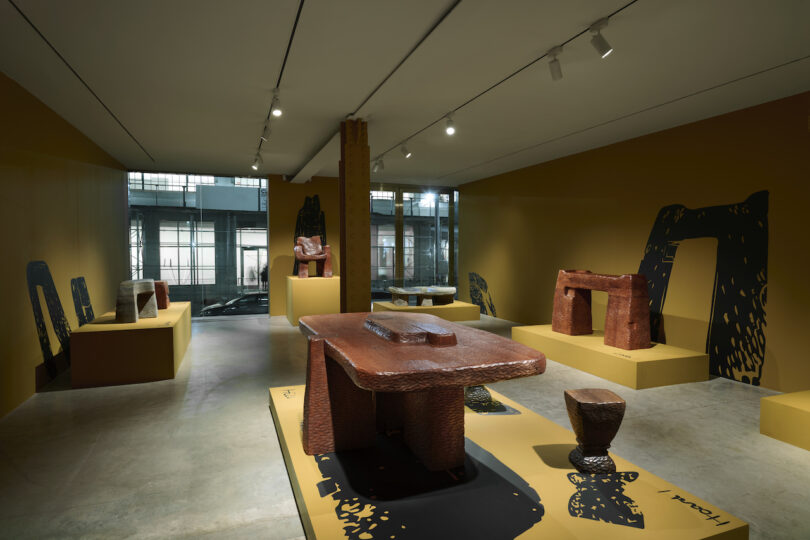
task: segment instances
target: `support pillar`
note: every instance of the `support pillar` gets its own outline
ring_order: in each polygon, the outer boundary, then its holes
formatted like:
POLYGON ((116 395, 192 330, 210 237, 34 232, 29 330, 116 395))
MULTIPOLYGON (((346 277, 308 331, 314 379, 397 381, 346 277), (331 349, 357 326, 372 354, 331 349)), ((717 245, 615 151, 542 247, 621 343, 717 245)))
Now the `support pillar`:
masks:
POLYGON ((368 144, 367 123, 361 120, 345 120, 340 125, 341 142, 340 177, 339 181, 340 193, 340 270, 341 312, 366 312, 371 310, 370 205, 369 199, 370 181, 370 150, 368 144))

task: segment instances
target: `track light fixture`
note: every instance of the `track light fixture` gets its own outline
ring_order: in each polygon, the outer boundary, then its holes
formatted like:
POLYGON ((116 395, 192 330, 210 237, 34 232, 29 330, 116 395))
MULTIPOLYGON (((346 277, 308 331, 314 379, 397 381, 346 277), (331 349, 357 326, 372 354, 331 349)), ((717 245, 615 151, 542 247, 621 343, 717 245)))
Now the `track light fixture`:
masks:
POLYGON ((251 167, 254 170, 258 170, 263 161, 260 154, 257 153, 255 158, 251 167))
POLYGON ((602 37, 601 30, 608 25, 608 18, 603 18, 592 24, 589 30, 594 34, 591 39, 591 43, 603 59, 609 55, 614 50, 603 36, 602 37))
POLYGON ((562 51, 562 47, 558 46, 559 47, 555 47, 548 51, 547 55, 552 58, 549 64, 549 68, 551 75, 553 81, 557 81, 563 78, 562 70, 561 69, 561 65, 557 57, 562 51))
POLYGON ((449 136, 450 136, 454 135, 456 131, 452 117, 452 114, 448 114, 446 118, 445 131, 445 133, 449 136))
POLYGON ((377 173, 379 171, 384 170, 384 162, 382 157, 380 157, 374 162, 372 170, 373 173, 377 173))
POLYGON ((273 116, 278 117, 282 116, 283 112, 280 105, 279 92, 278 88, 273 89, 273 99, 271 105, 271 112, 273 116))
POLYGON ((265 124, 262 134, 260 138, 262 142, 267 142, 269 138, 271 131, 269 121, 265 124))
POLYGON ((400 149, 401 152, 406 159, 411 158, 412 154, 407 148, 405 144, 403 144, 400 149))

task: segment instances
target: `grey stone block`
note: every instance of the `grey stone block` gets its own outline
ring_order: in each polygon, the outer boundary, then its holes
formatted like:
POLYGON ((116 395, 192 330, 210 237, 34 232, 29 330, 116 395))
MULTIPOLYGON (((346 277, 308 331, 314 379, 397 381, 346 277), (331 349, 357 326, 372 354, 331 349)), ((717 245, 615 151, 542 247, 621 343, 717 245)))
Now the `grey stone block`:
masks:
POLYGON ((121 323, 127 323, 136 322, 141 318, 156 318, 158 313, 157 299, 155 293, 155 285, 153 279, 144 279, 140 280, 129 280, 121 282, 119 286, 116 305, 116 322, 121 323))

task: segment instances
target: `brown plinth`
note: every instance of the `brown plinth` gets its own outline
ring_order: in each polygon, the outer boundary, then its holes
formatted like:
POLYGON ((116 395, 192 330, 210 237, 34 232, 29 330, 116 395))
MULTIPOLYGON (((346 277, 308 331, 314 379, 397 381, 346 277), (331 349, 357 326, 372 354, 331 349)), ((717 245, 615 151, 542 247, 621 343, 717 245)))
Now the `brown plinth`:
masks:
POLYGON ((552 326, 553 331, 569 335, 583 335, 592 334, 591 289, 608 292, 608 302, 605 323, 604 344, 627 350, 647 348, 651 347, 649 299, 646 278, 639 274, 610 275, 594 274, 589 271, 577 270, 559 270, 553 303, 552 326))
POLYGON ((608 449, 621 424, 627 403, 619 396, 607 389, 579 389, 577 390, 565 390, 564 394, 568 414, 579 445, 569 454, 569 461, 582 473, 611 473, 616 471, 615 463, 608 454, 608 449))
POLYGON ((308 455, 372 446, 375 432, 401 431, 404 441, 430 470, 441 470, 464 465, 463 387, 542 373, 545 369, 544 354, 511 340, 449 322, 431 315, 400 313, 348 313, 343 314, 305 316, 300 319, 300 328, 309 338, 308 371, 304 410, 303 443, 308 455))

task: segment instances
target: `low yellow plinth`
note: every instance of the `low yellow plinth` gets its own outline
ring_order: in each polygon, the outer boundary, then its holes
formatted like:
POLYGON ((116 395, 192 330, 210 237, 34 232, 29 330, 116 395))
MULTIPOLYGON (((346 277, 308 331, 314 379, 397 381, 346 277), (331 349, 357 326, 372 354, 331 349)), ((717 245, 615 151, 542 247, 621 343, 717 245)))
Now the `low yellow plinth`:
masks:
POLYGON ((330 278, 312 277, 300 279, 296 276, 287 276, 286 315, 289 321, 293 326, 297 326, 299 318, 306 315, 329 314, 340 313, 340 276, 334 276, 330 278))
POLYGON ((455 301, 451 304, 431 306, 399 306, 387 301, 381 301, 372 303, 372 312, 390 311, 431 314, 449 321, 455 321, 480 320, 480 307, 473 304, 459 301, 455 301))
POLYGON ((516 327, 512 328, 512 339, 543 352, 547 358, 631 388, 638 389, 709 380, 709 359, 707 354, 663 344, 656 344, 649 349, 625 350, 605 345, 603 332, 596 330, 590 335, 574 336, 553 332, 550 325, 516 327))
POLYGON ((606 475, 581 475, 566 459, 575 444, 575 434, 491 390, 492 398, 512 408, 513 414, 479 414, 465 407, 464 416, 468 465, 464 472, 467 481, 458 482, 459 470, 426 474, 418 462, 401 477, 394 476, 390 468, 400 466, 396 460, 382 467, 377 460, 390 449, 381 435, 377 449, 366 453, 360 450, 311 456, 303 452, 301 427, 303 412, 304 385, 270 388, 270 407, 306 535, 310 539, 379 538, 405 540, 415 538, 628 539, 748 539, 748 525, 709 503, 613 454, 618 473, 606 475), (406 494, 397 497, 394 485, 401 485, 406 494), (438 477, 439 488, 425 485, 438 477))
POLYGON ((73 387, 92 387, 147 382, 174 378, 181 363, 191 338, 191 302, 172 302, 167 310, 158 310, 158 318, 143 318, 134 323, 115 323, 115 312, 110 312, 73 331, 70 336, 71 356, 71 375, 73 387))
POLYGON ((761 398, 760 421, 760 429, 761 433, 799 447, 810 450, 810 390, 761 398))

